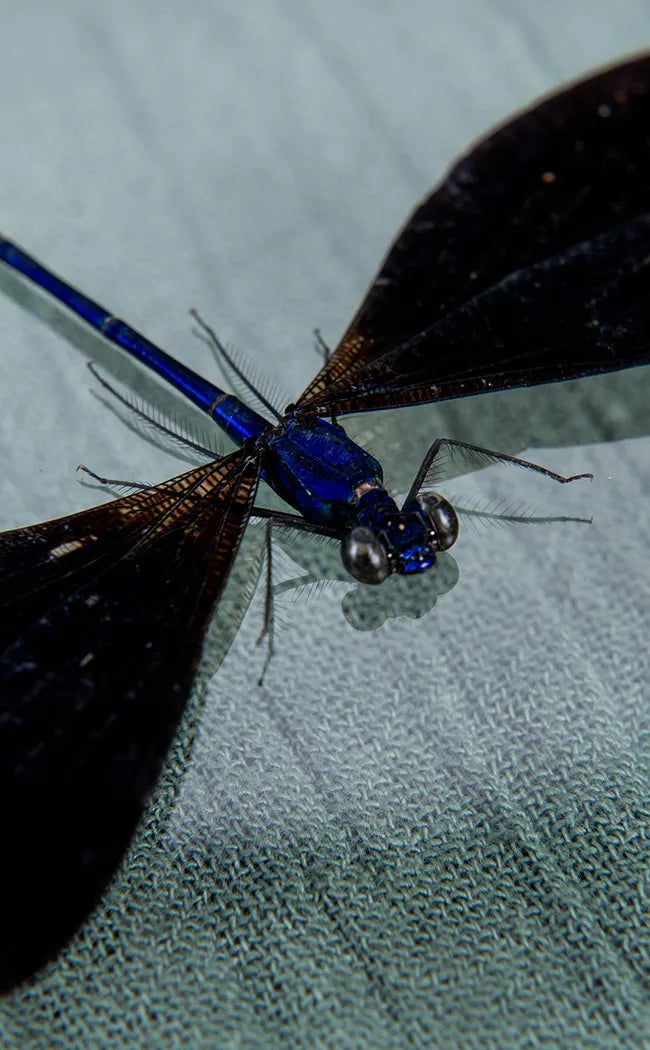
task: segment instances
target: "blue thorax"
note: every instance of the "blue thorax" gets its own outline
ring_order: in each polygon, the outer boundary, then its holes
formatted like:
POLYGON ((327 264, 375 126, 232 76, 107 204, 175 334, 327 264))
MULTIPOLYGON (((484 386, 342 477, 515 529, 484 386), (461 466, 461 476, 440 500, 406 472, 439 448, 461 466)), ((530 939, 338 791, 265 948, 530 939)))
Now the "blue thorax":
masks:
POLYGON ((351 527, 370 529, 384 547, 391 572, 412 573, 425 571, 434 561, 431 525, 417 500, 411 500, 401 511, 384 489, 382 470, 378 461, 349 438, 342 427, 319 418, 301 421, 290 411, 274 425, 235 396, 209 382, 43 266, 17 246, 0 237, 0 258, 56 297, 107 338, 164 378, 209 416, 239 445, 255 440, 263 449, 263 476, 269 485, 309 522, 349 534, 351 527))
POLYGON ((266 449, 264 460, 264 477, 278 494, 309 521, 332 526, 344 526, 356 521, 356 502, 359 488, 382 485, 383 478, 381 466, 375 458, 349 438, 343 428, 319 418, 304 423, 289 415, 279 427, 263 439, 266 449))

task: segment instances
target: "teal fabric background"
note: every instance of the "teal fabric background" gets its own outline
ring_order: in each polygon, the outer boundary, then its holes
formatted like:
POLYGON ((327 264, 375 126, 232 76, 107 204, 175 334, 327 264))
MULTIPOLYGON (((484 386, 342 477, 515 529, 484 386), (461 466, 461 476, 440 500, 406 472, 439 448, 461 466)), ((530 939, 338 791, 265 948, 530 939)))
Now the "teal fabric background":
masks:
MULTIPOLYGON (((140 831, 102 904, 57 961, 0 1003, 2 1048, 360 1048, 650 1047, 648 891, 648 375, 638 372, 351 420, 348 430, 381 457, 395 490, 405 491, 427 444, 440 433, 527 455, 565 473, 593 470, 595 482, 563 489, 499 467, 461 474, 456 462, 444 491, 468 508, 594 520, 491 528, 466 516, 460 541, 433 581, 417 589, 386 585, 371 601, 341 577, 337 549, 282 538, 275 566, 279 584, 277 653, 260 690, 259 530, 251 528, 209 638, 201 681, 140 831), (308 577, 330 585, 297 588, 308 577)), ((55 6, 26 0, 4 4, 0 57, 0 223, 4 232, 201 372, 212 373, 205 346, 193 336, 186 309, 195 305, 289 401, 318 367, 310 330, 317 324, 335 345, 391 238, 415 202, 474 138, 543 91, 648 43, 648 4, 631 0, 597 11, 591 3, 419 2, 345 4, 343 0, 253 3, 60 0, 55 6)), ((10 275, 0 274, 0 525, 5 528, 70 512, 104 498, 74 475, 79 460, 109 475, 156 481, 184 469, 177 456, 137 437, 97 395, 83 365, 90 358, 172 416, 201 429, 201 419, 10 275)))

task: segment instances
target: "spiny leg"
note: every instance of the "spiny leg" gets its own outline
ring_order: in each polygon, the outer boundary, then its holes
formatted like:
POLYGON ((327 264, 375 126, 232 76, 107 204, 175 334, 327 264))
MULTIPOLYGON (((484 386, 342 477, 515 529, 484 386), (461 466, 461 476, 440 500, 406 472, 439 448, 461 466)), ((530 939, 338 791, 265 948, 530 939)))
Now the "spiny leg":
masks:
POLYGON ((462 518, 471 518, 492 523, 502 524, 507 523, 538 525, 561 524, 569 523, 588 524, 593 524, 593 517, 586 518, 577 516, 559 515, 537 515, 520 511, 491 511, 461 506, 454 504, 455 511, 462 518))
POLYGON ((315 347, 316 351, 322 354, 323 360, 323 365, 327 364, 332 353, 331 349, 324 339, 319 328, 314 328, 313 332, 315 343, 315 347))
POLYGON ((509 463, 533 471, 560 483, 565 484, 581 479, 593 479, 593 474, 585 473, 566 477, 540 465, 524 459, 454 439, 438 438, 432 444, 426 454, 420 466, 406 498, 406 502, 415 498, 423 484, 433 461, 444 448, 458 448, 464 451, 481 457, 489 461, 509 463))
POLYGON ((210 459, 216 459, 214 451, 205 447, 185 436, 177 433, 172 429, 146 413, 118 390, 106 379, 99 372, 93 362, 88 362, 87 366, 96 381, 117 400, 136 416, 163 434, 210 459))
POLYGON ((332 538, 340 538, 340 532, 326 527, 313 524, 301 517, 287 512, 278 512, 265 508, 255 508, 251 511, 251 517, 266 518, 265 539, 266 571, 265 576, 264 616, 262 629, 256 642, 258 646, 267 636, 267 647, 262 671, 258 680, 258 686, 262 684, 273 653, 274 631, 274 620, 272 578, 272 544, 271 535, 273 527, 290 528, 332 538))
POLYGON ((105 486, 111 486, 122 487, 136 491, 141 491, 151 486, 144 483, 139 483, 117 479, 110 479, 99 475, 83 464, 79 464, 75 470, 82 471, 101 484, 105 486))
POLYGON ((217 357, 221 358, 246 388, 264 407, 268 412, 278 420, 283 417, 277 410, 246 376, 218 337, 213 329, 201 316, 196 309, 192 308, 189 312, 204 334, 208 342, 212 347, 217 357))
MULTIPOLYGON (((214 452, 190 439, 180 435, 142 410, 103 377, 92 362, 88 362, 87 366, 94 379, 118 401, 139 418, 159 431, 210 459, 214 459, 214 452)), ((76 469, 84 472, 102 485, 119 487, 134 490, 142 490, 150 486, 144 483, 107 478, 99 475, 83 464, 79 464, 76 469)))
POLYGON ((272 544, 271 539, 272 519, 268 519, 265 528, 265 553, 266 557, 264 611, 262 629, 256 641, 256 645, 260 645, 265 635, 267 639, 266 652, 262 670, 258 679, 258 686, 261 686, 274 651, 274 615, 272 591, 272 544))

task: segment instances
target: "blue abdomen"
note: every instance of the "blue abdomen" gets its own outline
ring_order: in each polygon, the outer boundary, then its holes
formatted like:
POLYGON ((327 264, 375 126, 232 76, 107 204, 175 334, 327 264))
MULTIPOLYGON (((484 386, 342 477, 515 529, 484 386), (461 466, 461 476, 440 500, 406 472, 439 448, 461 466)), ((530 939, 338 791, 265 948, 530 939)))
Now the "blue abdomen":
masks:
POLYGON ((351 440, 340 426, 318 419, 305 425, 292 418, 277 431, 269 434, 264 464, 264 476, 280 496, 310 521, 324 524, 343 525, 354 519, 353 501, 358 486, 367 483, 380 486, 383 480, 381 466, 377 460, 351 440))

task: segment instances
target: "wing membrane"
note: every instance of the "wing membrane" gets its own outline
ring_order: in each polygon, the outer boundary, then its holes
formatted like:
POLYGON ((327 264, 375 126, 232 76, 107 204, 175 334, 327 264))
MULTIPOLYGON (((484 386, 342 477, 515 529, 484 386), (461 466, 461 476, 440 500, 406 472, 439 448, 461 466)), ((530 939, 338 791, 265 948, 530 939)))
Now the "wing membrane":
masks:
POLYGON ((575 85, 523 113, 488 136, 454 167, 442 185, 420 204, 392 246, 367 295, 336 351, 299 400, 298 406, 323 415, 403 405, 613 370, 650 361, 646 257, 650 252, 650 56, 645 55, 575 85), (629 316, 611 300, 616 297, 629 306, 629 316), (613 254, 630 245, 634 257, 613 254), (560 315, 568 301, 573 320, 560 315), (511 332, 510 312, 518 316, 511 332))
POLYGON ((190 691, 210 613, 224 585, 251 507, 259 474, 258 460, 240 452, 190 471, 163 484, 67 518, 0 535, 0 790, 3 803, 2 826, 3 858, 0 879, 0 986, 7 987, 33 971, 59 949, 93 906, 124 851, 164 759, 190 691))

